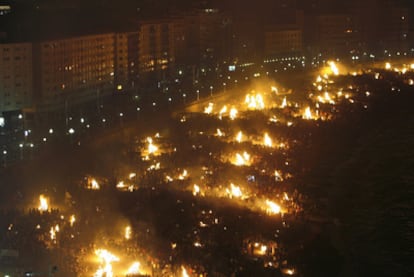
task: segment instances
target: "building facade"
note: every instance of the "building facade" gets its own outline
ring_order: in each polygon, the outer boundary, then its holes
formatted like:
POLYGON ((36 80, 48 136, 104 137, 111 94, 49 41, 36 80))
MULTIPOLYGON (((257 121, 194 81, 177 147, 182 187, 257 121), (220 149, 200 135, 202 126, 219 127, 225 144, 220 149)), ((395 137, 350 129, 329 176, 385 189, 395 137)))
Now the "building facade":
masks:
POLYGON ((0 44, 0 113, 19 111, 32 105, 33 97, 33 85, 32 50, 32 43, 7 43, 5 44, 0 44))
POLYGON ((343 54, 348 53, 357 47, 358 37, 358 30, 355 19, 351 14, 333 14, 326 14, 317 16, 316 21, 315 39, 316 45, 315 45, 319 52, 324 53, 328 55, 339 56, 343 54))
POLYGON ((112 32, 107 34, 92 35, 56 40, 45 41, 36 44, 34 52, 34 66, 35 88, 37 98, 36 105, 38 109, 43 110, 59 109, 69 101, 74 104, 85 102, 103 94, 106 94, 112 91, 114 87, 115 63, 115 36, 112 32))
POLYGON ((175 60, 174 57, 174 46, 172 33, 173 29, 173 25, 170 20, 164 19, 165 20, 149 21, 141 21, 138 28, 139 38, 139 53, 138 62, 140 75, 152 72, 161 73, 170 69, 173 65, 175 60))
POLYGON ((286 25, 288 26, 267 26, 264 35, 264 57, 267 58, 279 57, 283 56, 300 55, 302 52, 302 40, 303 42, 302 34, 302 30, 295 26, 291 25, 292 26, 286 25))

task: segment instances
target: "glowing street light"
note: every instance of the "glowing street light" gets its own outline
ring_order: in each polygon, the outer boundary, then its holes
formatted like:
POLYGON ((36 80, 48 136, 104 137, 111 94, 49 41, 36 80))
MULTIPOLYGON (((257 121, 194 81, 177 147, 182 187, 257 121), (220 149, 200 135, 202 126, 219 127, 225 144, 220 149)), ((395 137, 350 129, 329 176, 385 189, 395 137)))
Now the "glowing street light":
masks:
POLYGON ((3 166, 6 167, 7 163, 7 150, 3 150, 3 166))
POLYGON ((20 156, 20 160, 23 160, 23 150, 24 144, 22 143, 19 144, 20 156))

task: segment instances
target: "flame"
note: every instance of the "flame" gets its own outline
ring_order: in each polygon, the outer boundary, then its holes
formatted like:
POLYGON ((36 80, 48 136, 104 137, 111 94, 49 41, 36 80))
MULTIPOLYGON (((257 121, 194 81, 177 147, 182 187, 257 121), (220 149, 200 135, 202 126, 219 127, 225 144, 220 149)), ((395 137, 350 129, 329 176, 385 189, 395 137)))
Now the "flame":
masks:
POLYGON ((133 172, 129 174, 129 179, 132 179, 136 177, 136 173, 133 172))
POLYGON ((74 224, 76 220, 75 215, 72 214, 70 217, 69 222, 71 227, 73 227, 74 224))
POLYGON ((39 197, 39 203, 40 201, 38 208, 39 211, 44 212, 48 211, 49 207, 48 202, 48 200, 42 193, 39 197))
POLYGON ((295 270, 293 269, 284 269, 283 268, 282 273, 289 275, 294 275, 295 274, 295 270))
MULTIPOLYGON (((327 92, 325 92, 322 97, 321 95, 317 96, 317 98, 318 102, 323 103, 328 103, 334 105, 335 103, 335 102, 332 98, 330 94, 327 92)), ((338 96, 342 96, 342 92, 339 91, 338 94, 338 96)))
POLYGON ((182 277, 190 277, 188 273, 187 272, 187 271, 184 266, 181 266, 182 271, 181 269, 182 272, 182 277))
POLYGON ((113 277, 112 264, 112 262, 116 262, 120 259, 107 250, 105 249, 97 249, 95 252, 99 259, 100 265, 99 269, 95 273, 94 277, 113 277))
POLYGON ((271 91, 276 93, 277 95, 278 93, 278 88, 274 86, 271 86, 271 91))
POLYGON ((119 188, 125 188, 125 186, 124 181, 121 181, 117 183, 116 187, 119 188))
POLYGON ((148 166, 147 171, 155 170, 159 170, 160 168, 160 163, 158 162, 154 164, 152 164, 149 168, 148 166))
POLYGON ((386 70, 390 70, 392 66, 390 66, 392 65, 388 62, 385 63, 385 68, 386 70))
POLYGON ((250 156, 247 152, 243 152, 243 157, 245 161, 249 161, 250 160, 250 156))
POLYGON ((274 173, 275 177, 275 180, 278 181, 283 181, 283 177, 282 177, 280 172, 277 170, 276 169, 274 173))
POLYGON ((183 180, 187 178, 188 177, 188 173, 186 169, 185 168, 181 174, 180 174, 178 178, 179 180, 183 180))
POLYGON ((236 141, 240 143, 241 143, 243 139, 243 135, 241 131, 239 131, 236 137, 236 141))
POLYGON ((50 239, 56 243, 56 233, 60 231, 59 225, 57 224, 54 226, 52 226, 49 232, 50 234, 50 239))
POLYGON ((255 109, 260 110, 265 108, 265 107, 262 95, 261 94, 257 94, 253 95, 247 94, 245 98, 245 104, 247 104, 248 108, 251 109, 255 109))
POLYGON ((147 137, 148 146, 147 150, 149 154, 152 154, 156 152, 157 150, 158 152, 158 148, 157 146, 153 144, 153 139, 151 137, 147 137))
POLYGON ((302 116, 303 119, 309 120, 313 119, 312 113, 310 109, 310 107, 307 107, 304 112, 302 116))
POLYGON ((287 106, 287 100, 285 96, 282 102, 281 107, 282 108, 288 107, 287 106))
POLYGON ((88 178, 88 189, 97 190, 101 189, 100 188, 100 186, 96 179, 92 178, 88 178))
POLYGON ((219 114, 221 115, 227 112, 227 107, 225 104, 220 111, 219 114))
POLYGON ((219 129, 217 129, 216 135, 220 137, 224 135, 222 131, 219 129))
POLYGON ((200 194, 200 187, 198 185, 194 184, 193 189, 193 195, 195 196, 199 194, 200 194))
POLYGON ((278 118, 274 115, 273 116, 269 118, 269 121, 274 123, 278 122, 278 118))
POLYGON ((126 240, 132 239, 131 238, 132 233, 131 228, 130 226, 126 226, 124 232, 124 236, 126 240))
POLYGON ((140 266, 141 266, 139 262, 134 262, 129 268, 127 272, 127 276, 128 275, 140 274, 140 266))
POLYGON ((318 75, 316 81, 318 83, 322 82, 323 79, 322 78, 320 75, 318 75))
POLYGON ((207 107, 204 108, 204 113, 209 114, 211 114, 212 113, 214 104, 210 102, 207 107))
POLYGON ((241 198, 243 195, 241 190, 239 186, 235 186, 232 182, 230 185, 230 189, 226 189, 226 191, 229 195, 230 198, 234 198, 233 197, 237 198, 241 198))
POLYGON ((269 214, 279 214, 281 211, 281 207, 279 205, 272 201, 268 200, 266 200, 266 206, 267 204, 266 211, 269 214))
POLYGON ((231 120, 233 120, 237 117, 238 111, 237 109, 233 107, 233 108, 230 109, 229 116, 231 120))
POLYGON ((332 99, 329 93, 327 92, 325 92, 324 96, 325 100, 329 102, 331 104, 335 104, 335 103, 332 99))
POLYGON ((329 65, 331 70, 334 75, 339 75, 339 70, 335 62, 333 61, 328 61, 328 65, 329 65))
POLYGON ((247 152, 243 152, 243 154, 236 153, 235 159, 233 160, 233 164, 237 165, 235 166, 251 165, 250 156, 247 152))
POLYGON ((262 256, 267 254, 268 248, 268 246, 264 244, 257 242, 256 242, 252 245, 254 246, 253 250, 253 254, 258 256, 262 256))
POLYGON ((268 147, 272 147, 272 140, 266 132, 264 135, 264 146, 268 147))
POLYGON ((265 255, 267 250, 267 246, 265 245, 261 245, 259 251, 257 252, 261 255, 265 255))

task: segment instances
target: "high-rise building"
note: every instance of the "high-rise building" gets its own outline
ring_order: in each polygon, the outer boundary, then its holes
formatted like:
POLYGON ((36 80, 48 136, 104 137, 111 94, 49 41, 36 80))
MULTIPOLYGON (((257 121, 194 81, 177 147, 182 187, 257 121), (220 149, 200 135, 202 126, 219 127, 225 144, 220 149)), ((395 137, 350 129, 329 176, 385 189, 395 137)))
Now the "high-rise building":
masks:
POLYGON ((139 80, 139 37, 139 32, 123 32, 115 34, 115 60, 114 64, 115 68, 115 89, 119 91, 126 90, 134 88, 137 84, 139 80))
POLYGON ((175 60, 177 65, 196 65, 202 63, 208 63, 213 60, 224 59, 231 55, 231 20, 217 9, 200 9, 184 15, 177 15, 170 17, 173 24, 173 39, 175 54, 175 60))
POLYGON ((0 44, 0 113, 14 112, 18 112, 27 107, 31 106, 33 98, 33 80, 32 57, 32 43, 6 43, 4 44, 0 44))
POLYGON ((171 68, 174 62, 173 38, 171 34, 174 25, 167 19, 161 20, 153 20, 141 21, 138 28, 139 38, 139 70, 141 74, 152 72, 161 72, 171 68))
POLYGON ((357 47, 357 42, 358 30, 356 27, 355 19, 351 14, 335 13, 319 15, 316 18, 315 47, 320 52, 329 55, 338 56, 345 55, 357 47))
POLYGON ((411 19, 411 15, 410 10, 406 7, 402 6, 386 5, 382 11, 380 21, 383 23, 378 25, 382 28, 380 44, 384 48, 393 51, 404 51, 408 50, 409 44, 409 37, 408 37, 410 28, 409 23, 411 19))
POLYGON ((350 12, 356 19, 360 35, 360 44, 362 49, 370 51, 383 51, 386 49, 394 51, 395 50, 400 51, 408 48, 409 40, 408 34, 409 32, 410 13, 410 9, 401 1, 379 0, 367 0, 363 1, 353 0, 348 2, 348 7, 350 12))
POLYGON ((172 16, 171 18, 172 28, 171 32, 172 40, 175 56, 175 61, 177 65, 183 64, 185 62, 186 58, 186 57, 190 54, 185 52, 187 52, 185 48, 187 42, 185 24, 184 18, 180 16, 172 16))
POLYGON ((279 25, 275 26, 267 26, 265 30, 264 39, 264 57, 267 58, 281 57, 294 55, 298 55, 302 54, 302 30, 295 25, 279 25))
POLYGON ((115 36, 112 32, 107 34, 103 34, 83 36, 56 40, 43 41, 35 44, 33 55, 34 55, 34 66, 35 88, 37 97, 36 102, 37 107, 40 111, 45 110, 58 109, 69 102, 74 104, 85 102, 95 98, 98 94, 102 95, 112 92, 114 85, 114 54, 115 36))
POLYGON ((230 23, 229 19, 224 16, 219 10, 215 9, 205 9, 198 11, 199 25, 200 31, 199 35, 200 43, 200 53, 202 62, 209 61, 213 61, 225 58, 225 54, 229 45, 229 33, 230 23))

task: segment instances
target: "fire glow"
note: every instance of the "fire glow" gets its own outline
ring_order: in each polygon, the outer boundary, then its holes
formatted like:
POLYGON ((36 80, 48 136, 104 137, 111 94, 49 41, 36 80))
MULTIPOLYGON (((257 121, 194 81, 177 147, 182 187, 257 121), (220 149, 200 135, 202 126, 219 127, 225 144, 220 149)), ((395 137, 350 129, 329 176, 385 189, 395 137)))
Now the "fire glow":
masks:
POLYGON ((266 212, 271 215, 276 214, 280 214, 281 212, 281 207, 279 205, 272 201, 268 200, 265 201, 266 205, 266 212))
POLYGON ((251 158, 250 154, 248 154, 245 150, 242 154, 238 153, 236 153, 234 157, 231 161, 231 163, 237 166, 250 166, 252 162, 251 163, 251 158))
POLYGON ((47 212, 49 208, 48 200, 42 193, 39 197, 39 203, 38 210, 41 212, 47 212))
POLYGON ((97 249, 94 254, 98 257, 100 265, 94 276, 95 277, 113 277, 112 264, 114 262, 118 262, 120 259, 116 256, 107 250, 105 249, 97 249))
POLYGON ((126 226, 124 232, 124 238, 127 240, 131 239, 132 235, 132 231, 130 226, 126 226))
POLYGON ((251 94, 253 95, 247 94, 245 98, 245 103, 249 109, 254 110, 261 110, 265 108, 263 97, 261 94, 251 94))
POLYGON ((134 262, 129 268, 127 272, 127 275, 136 275, 141 274, 140 270, 140 266, 141 266, 139 262, 134 262))
POLYGON ((239 186, 235 186, 232 182, 229 189, 226 189, 226 191, 230 198, 242 198, 243 194, 239 186))
POLYGON ((272 144, 272 140, 266 132, 264 135, 263 141, 263 145, 267 147, 271 147, 273 146, 272 144))

